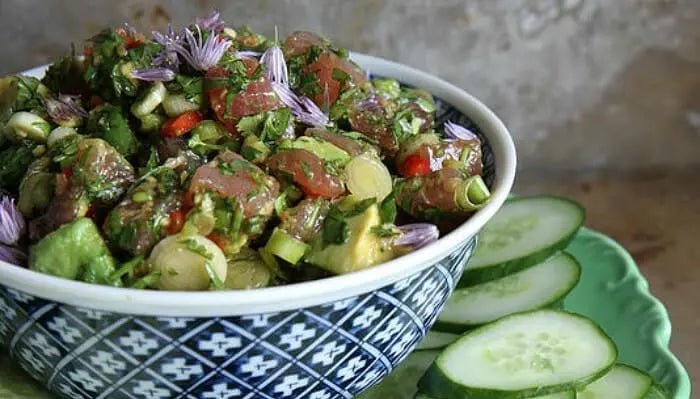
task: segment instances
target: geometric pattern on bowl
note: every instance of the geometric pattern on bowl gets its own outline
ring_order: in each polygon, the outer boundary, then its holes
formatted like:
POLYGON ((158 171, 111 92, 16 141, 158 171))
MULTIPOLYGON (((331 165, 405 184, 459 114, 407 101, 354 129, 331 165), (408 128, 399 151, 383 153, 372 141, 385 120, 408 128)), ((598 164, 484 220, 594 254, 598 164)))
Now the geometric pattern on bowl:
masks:
POLYGON ((379 381, 410 353, 432 325, 460 276, 477 239, 471 238, 443 260, 402 280, 371 292, 316 306, 281 312, 229 317, 194 318, 137 316, 101 311, 51 302, 0 285, 0 344, 10 348, 10 354, 25 370, 59 396, 65 398, 135 398, 152 399, 181 398, 222 399, 236 398, 265 399, 298 398, 318 399, 351 398, 379 381))

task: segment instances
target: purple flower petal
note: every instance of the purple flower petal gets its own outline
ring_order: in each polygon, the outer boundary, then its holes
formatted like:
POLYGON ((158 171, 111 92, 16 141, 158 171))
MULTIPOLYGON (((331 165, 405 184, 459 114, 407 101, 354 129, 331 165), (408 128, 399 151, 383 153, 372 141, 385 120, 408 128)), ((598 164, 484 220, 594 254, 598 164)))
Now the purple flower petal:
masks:
POLYGON ((25 264, 27 258, 26 254, 22 251, 16 248, 11 247, 0 244, 0 261, 6 262, 12 264, 20 266, 25 264))
POLYGON ((234 52, 234 56, 239 59, 253 59, 257 60, 263 54, 259 52, 251 50, 237 50, 234 52))
POLYGON ((439 231, 436 225, 428 223, 414 223, 403 225, 397 227, 404 233, 394 241, 395 245, 412 247, 414 249, 419 249, 435 241, 439 238, 439 231))
POLYGON ((216 32, 222 32, 225 26, 225 22, 220 18, 220 13, 215 10, 206 17, 202 18, 196 17, 196 24, 203 30, 210 30, 216 32))
POLYGON ((122 26, 122 27, 127 34, 132 37, 136 37, 138 34, 137 30, 129 24, 126 22, 124 22, 122 26))
POLYGON ((303 96, 297 96, 288 85, 275 82, 271 82, 272 88, 284 104, 289 107, 294 117, 303 123, 315 127, 321 127, 326 126, 329 122, 329 118, 310 98, 303 96))
POLYGON ((164 48, 152 61, 152 65, 159 67, 165 67, 177 72, 179 67, 179 60, 177 52, 172 48, 176 45, 181 44, 183 35, 177 33, 173 30, 172 25, 168 24, 168 29, 165 34, 155 31, 152 32, 154 41, 162 45, 164 48))
POLYGON ((43 100, 48 114, 56 123, 67 122, 76 117, 87 117, 88 113, 76 100, 80 96, 75 96, 60 94, 57 99, 48 97, 43 100))
POLYGON ((211 32, 205 41, 203 41, 202 33, 198 25, 196 25, 197 33, 197 37, 188 29, 184 29, 184 34, 187 45, 187 48, 183 45, 179 43, 173 45, 173 50, 181 56, 195 69, 202 71, 206 71, 216 65, 224 54, 232 44, 230 40, 223 39, 215 33, 211 32))
POLYGON ((301 105, 304 107, 306 112, 297 117, 298 119, 307 124, 312 126, 319 127, 327 125, 329 123, 329 119, 327 115, 309 98, 301 95, 300 100, 301 105))
POLYGON ((136 69, 132 71, 132 76, 137 79, 144 81, 170 81, 174 79, 176 75, 174 71, 168 68, 160 67, 152 68, 136 69))
POLYGON ((287 66, 282 51, 279 46, 272 46, 263 53, 259 61, 266 67, 266 77, 272 82, 287 84, 289 83, 287 66))
POLYGON ((25 223, 24 218, 20 211, 15 207, 14 199, 8 196, 3 196, 0 200, 0 243, 11 245, 16 244, 24 233, 25 229, 25 223))
POLYGON ((471 140, 479 138, 477 135, 468 129, 460 125, 454 123, 450 121, 446 121, 444 127, 445 135, 449 138, 453 139, 466 140, 471 140))

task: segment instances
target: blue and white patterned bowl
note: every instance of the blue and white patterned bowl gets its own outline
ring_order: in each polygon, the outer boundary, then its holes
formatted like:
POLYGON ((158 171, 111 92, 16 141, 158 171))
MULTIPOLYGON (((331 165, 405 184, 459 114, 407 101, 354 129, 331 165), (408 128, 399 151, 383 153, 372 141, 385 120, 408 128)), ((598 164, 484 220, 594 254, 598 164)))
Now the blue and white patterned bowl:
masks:
MULTIPOLYGON (((248 291, 187 293, 146 291, 104 287, 56 278, 0 262, 0 346, 6 347, 20 366, 62 398, 199 398, 203 399, 256 398, 300 398, 317 399, 350 398, 377 383, 410 353, 432 325, 454 287, 475 244, 477 233, 504 202, 512 185, 515 171, 515 151, 507 129, 489 109, 459 88, 415 69, 373 57, 354 54, 356 62, 378 75, 393 77, 406 84, 426 89, 439 98, 438 124, 448 119, 470 126, 484 139, 485 178, 494 192, 492 201, 456 230, 421 250, 370 269, 351 274, 287 286, 248 291)), ((44 74, 45 66, 26 72, 36 76, 44 74)))

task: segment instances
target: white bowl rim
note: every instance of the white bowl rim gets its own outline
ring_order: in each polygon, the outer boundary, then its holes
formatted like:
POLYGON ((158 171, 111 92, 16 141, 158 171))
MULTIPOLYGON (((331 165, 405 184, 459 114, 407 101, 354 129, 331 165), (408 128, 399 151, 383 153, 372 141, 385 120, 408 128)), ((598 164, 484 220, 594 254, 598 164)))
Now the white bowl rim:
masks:
MULTIPOLYGON (((496 174, 490 202, 456 229, 428 246, 380 265, 353 273, 300 283, 245 291, 183 292, 153 291, 108 287, 64 279, 36 272, 0 261, 0 285, 44 299, 80 307, 133 315, 173 317, 223 317, 285 311, 324 304, 376 290, 425 269, 446 256, 465 241, 464 237, 473 237, 504 203, 513 185, 516 168, 516 153, 512 139, 505 125, 488 107, 463 90, 441 79, 411 67, 377 57, 352 52, 351 58, 364 68, 375 74, 394 78, 406 84, 425 89, 453 106, 476 123, 488 140, 494 154, 496 174)), ((41 77, 47 69, 46 65, 21 72, 26 75, 41 77)))

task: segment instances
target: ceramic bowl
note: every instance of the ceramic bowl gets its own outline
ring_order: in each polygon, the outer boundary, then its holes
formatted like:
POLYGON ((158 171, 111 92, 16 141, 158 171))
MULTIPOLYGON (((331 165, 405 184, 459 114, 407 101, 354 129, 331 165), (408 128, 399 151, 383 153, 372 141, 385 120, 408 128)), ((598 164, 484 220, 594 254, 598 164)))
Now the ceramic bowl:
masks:
MULTIPOLYGON (((409 354, 434 323, 474 247, 477 233, 502 205, 512 187, 515 171, 515 151, 506 127, 487 107, 464 91, 437 78, 408 67, 374 57, 356 54, 352 58, 376 75, 395 78, 405 84, 425 89, 437 96, 439 126, 448 119, 467 126, 482 136, 486 180, 494 192, 491 202, 454 231, 418 251, 364 271, 300 284, 247 291, 182 293, 111 288, 56 278, 0 262, 0 346, 5 346, 18 364, 60 398, 200 398, 204 399, 255 398, 302 398, 317 399, 350 398, 380 381, 409 354)), ((25 73, 41 77, 44 66, 25 73)))

